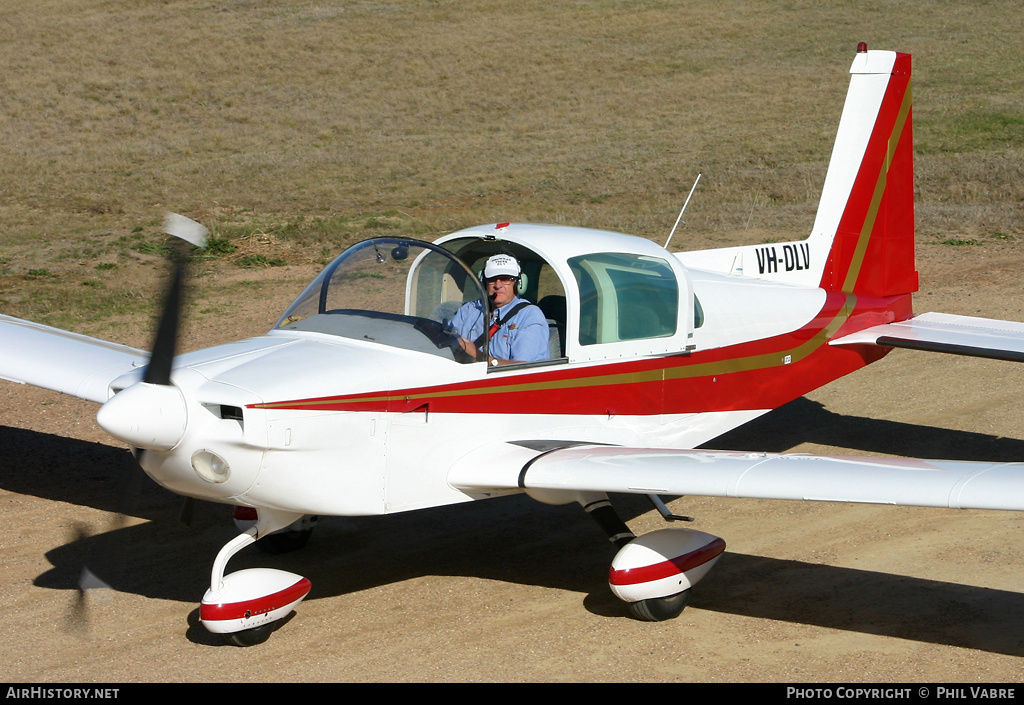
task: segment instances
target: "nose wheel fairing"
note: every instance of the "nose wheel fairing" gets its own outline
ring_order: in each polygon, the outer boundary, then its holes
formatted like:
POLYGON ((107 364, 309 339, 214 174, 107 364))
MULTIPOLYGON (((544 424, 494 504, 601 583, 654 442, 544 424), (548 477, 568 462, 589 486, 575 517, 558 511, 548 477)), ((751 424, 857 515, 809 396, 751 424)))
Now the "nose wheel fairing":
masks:
POLYGON ((256 629, 286 617, 304 599, 311 589, 311 584, 308 579, 289 572, 267 568, 254 568, 236 572, 224 577, 218 590, 208 590, 201 603, 200 618, 207 630, 213 633, 228 634, 256 629))

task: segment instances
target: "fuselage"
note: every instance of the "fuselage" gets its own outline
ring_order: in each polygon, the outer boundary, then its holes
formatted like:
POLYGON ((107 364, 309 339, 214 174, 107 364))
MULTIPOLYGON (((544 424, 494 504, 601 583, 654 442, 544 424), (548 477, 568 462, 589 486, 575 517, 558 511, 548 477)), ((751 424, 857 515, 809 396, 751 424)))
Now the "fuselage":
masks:
MULTIPOLYGON (((404 262, 398 281, 406 298, 401 316, 331 305, 326 283, 313 293, 321 303, 320 314, 287 314, 268 335, 179 356, 172 380, 189 404, 187 430, 174 449, 143 451, 140 463, 153 478, 175 492, 224 502, 323 515, 383 514, 472 499, 447 483, 448 470, 462 458, 489 445, 514 442, 591 443, 661 448, 692 448, 882 356, 884 349, 828 345, 830 339, 860 328, 910 316, 910 296, 873 299, 748 276, 688 268, 681 259, 646 240, 614 233, 558 227, 506 226, 499 231, 467 230, 440 240, 472 268, 497 248, 511 248, 534 276, 526 292, 533 301, 560 299, 551 316, 553 359, 538 363, 493 367, 484 362, 459 362, 436 340, 437 348, 421 340, 417 312, 432 311, 454 294, 452 271, 435 265, 437 282, 423 280, 429 259, 404 262), (226 479, 201 472, 210 461, 228 467, 226 479)), ((458 288, 459 300, 470 295, 470 286, 458 288)), ((132 379, 121 379, 113 387, 127 387, 132 379)))

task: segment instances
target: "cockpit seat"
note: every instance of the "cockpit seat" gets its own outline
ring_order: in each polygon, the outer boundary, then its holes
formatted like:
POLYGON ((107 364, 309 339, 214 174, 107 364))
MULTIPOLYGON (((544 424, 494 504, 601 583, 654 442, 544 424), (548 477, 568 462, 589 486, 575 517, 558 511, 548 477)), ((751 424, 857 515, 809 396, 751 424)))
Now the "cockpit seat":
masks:
POLYGON ((537 304, 544 314, 549 324, 549 348, 552 359, 560 358, 565 356, 566 304, 565 296, 555 295, 550 295, 542 298, 537 304))

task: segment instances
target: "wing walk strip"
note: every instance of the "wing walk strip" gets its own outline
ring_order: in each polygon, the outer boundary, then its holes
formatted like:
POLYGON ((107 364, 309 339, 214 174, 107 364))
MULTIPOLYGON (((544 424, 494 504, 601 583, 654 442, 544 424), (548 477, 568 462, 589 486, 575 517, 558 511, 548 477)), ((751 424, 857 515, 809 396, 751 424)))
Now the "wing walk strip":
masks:
POLYGON ((475 383, 469 387, 398 390, 390 393, 371 393, 253 404, 251 408, 266 409, 320 410, 345 410, 345 405, 385 404, 396 401, 412 402, 480 395, 513 394, 539 391, 568 390, 608 386, 619 386, 652 382, 708 377, 724 374, 767 369, 799 362, 823 347, 848 318, 855 306, 857 296, 845 293, 843 303, 839 304, 831 319, 806 341, 792 348, 734 358, 630 372, 492 385, 475 383))

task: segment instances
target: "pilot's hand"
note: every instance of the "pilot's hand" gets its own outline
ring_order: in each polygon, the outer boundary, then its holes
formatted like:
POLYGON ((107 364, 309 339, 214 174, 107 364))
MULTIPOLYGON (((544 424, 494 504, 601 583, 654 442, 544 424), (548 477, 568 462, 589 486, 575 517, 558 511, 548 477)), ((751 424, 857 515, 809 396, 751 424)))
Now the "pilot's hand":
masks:
POLYGON ((459 343, 463 350, 469 355, 473 358, 476 359, 478 353, 476 345, 471 341, 465 338, 460 336, 459 339, 459 343))

